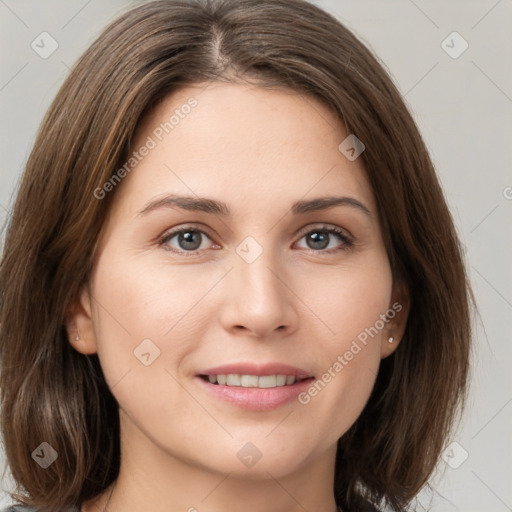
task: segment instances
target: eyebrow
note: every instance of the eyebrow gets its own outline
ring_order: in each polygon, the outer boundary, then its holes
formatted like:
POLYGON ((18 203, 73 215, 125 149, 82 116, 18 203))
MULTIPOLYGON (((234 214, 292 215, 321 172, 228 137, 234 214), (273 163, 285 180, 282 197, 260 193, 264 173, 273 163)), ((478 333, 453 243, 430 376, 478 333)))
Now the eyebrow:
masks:
MULTIPOLYGON (((212 199, 199 197, 172 195, 169 195, 150 201, 136 216, 142 216, 160 208, 173 208, 177 207, 189 211, 198 211, 228 217, 232 215, 230 208, 226 203, 212 199)), ((358 200, 352 197, 342 196, 327 196, 306 200, 300 200, 292 204, 291 210, 294 215, 304 214, 309 212, 326 210, 338 206, 348 206, 359 210, 371 218, 371 212, 365 205, 358 200)))

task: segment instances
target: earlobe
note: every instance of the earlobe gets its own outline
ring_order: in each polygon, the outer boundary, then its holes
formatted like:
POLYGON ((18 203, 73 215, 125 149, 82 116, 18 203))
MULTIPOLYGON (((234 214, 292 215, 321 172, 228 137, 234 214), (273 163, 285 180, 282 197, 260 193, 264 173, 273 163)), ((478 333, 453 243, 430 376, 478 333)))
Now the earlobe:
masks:
POLYGON ((402 340, 405 333, 410 304, 409 292, 404 282, 394 284, 391 303, 388 312, 387 316, 389 320, 383 334, 381 344, 381 359, 388 357, 395 351, 402 340))
POLYGON ((401 340, 396 338, 395 336, 384 336, 381 345, 381 359, 386 358, 394 352, 398 346, 401 340))
POLYGON ((69 341, 76 350, 83 354, 93 354, 97 352, 97 342, 95 332, 93 327, 91 303, 89 290, 86 284, 80 292, 79 297, 70 305, 66 320, 66 329, 69 341))

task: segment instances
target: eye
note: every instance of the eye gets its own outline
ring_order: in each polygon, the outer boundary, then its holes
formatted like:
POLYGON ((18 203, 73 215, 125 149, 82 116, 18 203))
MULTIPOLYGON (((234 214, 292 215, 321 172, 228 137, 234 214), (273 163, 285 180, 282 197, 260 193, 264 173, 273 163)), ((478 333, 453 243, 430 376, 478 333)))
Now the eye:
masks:
POLYGON ((317 228, 311 229, 303 235, 301 239, 305 238, 307 246, 306 248, 316 252, 322 252, 331 253, 350 249, 353 245, 353 241, 346 235, 344 231, 339 228, 326 226, 322 226, 317 228), (334 247, 329 247, 333 237, 337 238, 342 244, 334 247))
POLYGON ((196 228, 190 227, 184 227, 166 234, 160 239, 159 244, 170 248, 166 250, 184 253, 186 252, 193 253, 205 248, 203 245, 204 238, 211 240, 205 232, 196 228), (177 246, 170 243, 175 238, 177 246))
MULTIPOLYGON (((353 246, 353 242, 345 232, 339 228, 327 226, 321 226, 305 232, 302 236, 300 240, 305 239, 308 247, 304 247, 314 252, 331 253, 343 250, 348 250, 353 246), (338 242, 338 246, 330 247, 333 238, 337 238, 338 242)), ((159 241, 159 245, 163 246, 167 250, 191 256, 202 250, 206 249, 203 244, 206 239, 211 241, 211 239, 204 231, 194 227, 183 227, 165 234, 159 241), (170 243, 175 239, 174 244, 170 243)))

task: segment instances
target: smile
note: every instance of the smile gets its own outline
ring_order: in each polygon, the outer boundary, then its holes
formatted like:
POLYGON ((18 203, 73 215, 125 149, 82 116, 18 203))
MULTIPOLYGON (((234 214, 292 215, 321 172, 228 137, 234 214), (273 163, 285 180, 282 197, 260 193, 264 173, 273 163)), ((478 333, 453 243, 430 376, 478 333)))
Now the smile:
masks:
POLYGON ((212 384, 249 388, 272 388, 292 385, 297 381, 303 380, 291 375, 286 375, 282 374, 261 376, 245 374, 220 374, 216 375, 212 374, 210 375, 200 375, 204 380, 208 380, 212 384))
POLYGON ((309 387, 315 378, 309 371, 286 364, 275 362, 263 364, 245 363, 240 362, 202 370, 196 373, 196 381, 202 390, 215 399, 238 408, 254 411, 269 411, 296 401, 298 395, 309 387))

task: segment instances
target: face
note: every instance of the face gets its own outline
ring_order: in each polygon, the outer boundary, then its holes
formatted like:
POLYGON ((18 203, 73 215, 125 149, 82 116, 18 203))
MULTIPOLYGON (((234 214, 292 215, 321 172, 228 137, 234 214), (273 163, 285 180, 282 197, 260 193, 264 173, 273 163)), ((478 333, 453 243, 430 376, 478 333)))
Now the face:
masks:
POLYGON ((120 406, 121 427, 127 440, 144 439, 159 455, 210 471, 260 478, 271 472, 276 478, 323 461, 333 461, 337 441, 357 419, 369 398, 381 360, 394 350, 403 332, 406 307, 393 282, 376 211, 376 203, 360 157, 352 161, 337 148, 348 135, 333 112, 317 101, 285 89, 278 91, 239 85, 217 83, 206 87, 189 87, 169 96, 143 120, 134 142, 132 167, 116 188, 114 201, 99 241, 90 282, 81 295, 70 330, 77 328, 83 341, 75 348, 85 353, 97 352, 107 381, 120 406))

